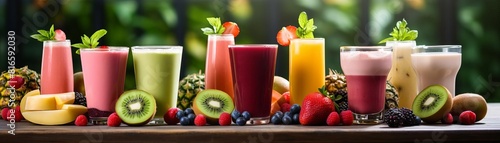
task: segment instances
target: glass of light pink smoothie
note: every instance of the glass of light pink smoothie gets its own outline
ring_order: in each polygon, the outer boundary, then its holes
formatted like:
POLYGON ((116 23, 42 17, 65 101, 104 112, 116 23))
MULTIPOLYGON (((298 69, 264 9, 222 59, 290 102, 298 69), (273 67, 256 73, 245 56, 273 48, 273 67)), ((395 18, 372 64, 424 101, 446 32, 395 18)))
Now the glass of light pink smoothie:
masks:
POLYGON ((231 34, 213 34, 208 36, 205 71, 205 89, 217 89, 225 92, 228 94, 234 99, 233 80, 230 62, 229 50, 228 45, 235 45, 234 36, 231 34))
POLYGON ((41 85, 40 89, 42 94, 50 94, 70 92, 74 91, 73 67, 72 60, 71 45, 70 40, 55 41, 55 40, 43 41, 43 51, 41 71, 41 85))
POLYGON ((417 46, 413 49, 413 53, 411 54, 412 60, 412 64, 417 74, 418 78, 418 92, 431 85, 437 84, 445 86, 451 93, 454 98, 455 94, 455 83, 457 74, 461 66, 461 45, 435 45, 431 46, 417 46))
POLYGON ((107 118, 109 115, 115 111, 115 105, 118 98, 124 91, 124 86, 129 47, 111 47, 103 48, 97 47, 99 48, 94 48, 80 49, 80 53, 82 65, 82 69, 84 80, 84 84, 86 93, 88 113, 91 121, 94 124, 106 124, 107 118))
POLYGON ((341 60, 341 67, 346 77, 348 96, 348 108, 354 113, 354 123, 359 124, 377 124, 383 121, 382 111, 384 110, 385 102, 385 93, 386 79, 392 65, 392 48, 384 46, 342 46, 340 54, 341 60))

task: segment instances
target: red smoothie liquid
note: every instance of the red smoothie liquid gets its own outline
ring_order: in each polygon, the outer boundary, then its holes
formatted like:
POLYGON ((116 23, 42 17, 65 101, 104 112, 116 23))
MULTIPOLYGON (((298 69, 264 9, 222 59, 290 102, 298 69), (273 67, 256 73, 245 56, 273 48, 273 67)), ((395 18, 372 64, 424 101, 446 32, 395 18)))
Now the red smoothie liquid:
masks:
POLYGON ((355 113, 362 114, 370 114, 377 113, 381 112, 384 108, 385 100, 385 92, 386 80, 387 76, 371 75, 346 75, 348 94, 348 101, 349 109, 355 113))
POLYGON ((272 91, 275 69, 275 64, 277 52, 277 46, 255 45, 246 45, 244 46, 230 46, 229 50, 233 75, 235 98, 235 104, 236 108, 239 112, 248 111, 252 117, 268 117, 270 113, 272 95, 272 91))

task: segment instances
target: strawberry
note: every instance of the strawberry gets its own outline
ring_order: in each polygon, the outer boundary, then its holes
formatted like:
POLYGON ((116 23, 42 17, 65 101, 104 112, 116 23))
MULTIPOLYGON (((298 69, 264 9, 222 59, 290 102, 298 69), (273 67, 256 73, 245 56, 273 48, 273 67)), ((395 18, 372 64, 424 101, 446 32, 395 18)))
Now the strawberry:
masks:
POLYGON ((283 103, 282 105, 281 103, 280 109, 281 107, 281 111, 284 112, 282 113, 289 112, 291 108, 291 105, 287 103, 283 103))
POLYGON ((298 38, 297 34, 296 33, 297 28, 294 26, 288 25, 290 26, 283 27, 278 33, 276 38, 279 45, 280 44, 282 46, 288 46, 290 44, 290 40, 298 38))
POLYGON ((441 119, 441 123, 446 124, 453 124, 453 116, 449 113, 447 114, 441 119))
POLYGON ((330 113, 335 111, 333 101, 319 92, 315 92, 309 94, 304 98, 299 116, 299 120, 302 125, 320 125, 324 124, 328 117, 330 113))
POLYGON ((8 107, 4 108, 1 110, 1 114, 2 118, 6 121, 8 121, 7 117, 11 114, 8 113, 10 112, 10 108, 6 108, 8 107))
POLYGON ((55 40, 66 40, 66 36, 64 32, 62 30, 58 29, 56 29, 55 32, 55 38, 54 36, 55 40))
POLYGON ((348 126, 353 124, 354 119, 353 114, 351 110, 344 110, 346 111, 342 111, 340 114, 341 118, 341 121, 344 126, 348 126))
POLYGON ((120 118, 117 114, 118 113, 113 113, 108 117, 107 124, 110 127, 119 127, 121 123, 122 122, 120 118))
POLYGON ((223 33, 224 34, 231 34, 235 37, 237 37, 240 31, 240 30, 237 24, 233 22, 225 22, 223 25, 223 26, 225 29, 223 33))
POLYGON ((459 116, 459 122, 464 125, 471 125, 475 123, 476 119, 476 114, 473 112, 469 110, 467 111, 462 112, 459 116))
POLYGON ((225 112, 223 112, 220 116, 219 121, 219 125, 223 126, 227 126, 231 125, 231 115, 229 113, 225 112))
POLYGON ((88 122, 87 117, 84 115, 79 115, 76 119, 74 123, 76 126, 86 126, 88 122))
POLYGON ((205 126, 207 122, 205 116, 202 114, 200 114, 196 116, 194 122, 195 125, 198 126, 205 126))
POLYGON ((334 111, 335 112, 331 112, 326 121, 326 122, 328 126, 332 126, 339 125, 340 123, 340 117, 338 113, 334 111))
POLYGON ((282 94, 284 97, 286 102, 284 103, 290 103, 290 92, 288 91, 282 94))
POLYGON ((8 83, 9 83, 10 86, 15 88, 16 89, 17 89, 23 86, 24 84, 24 79, 22 77, 18 76, 14 76, 14 77, 10 79, 8 83))
POLYGON ((170 108, 164 116, 164 121, 169 125, 177 125, 175 124, 179 123, 179 119, 175 117, 177 113, 180 109, 173 107, 174 108, 170 108))

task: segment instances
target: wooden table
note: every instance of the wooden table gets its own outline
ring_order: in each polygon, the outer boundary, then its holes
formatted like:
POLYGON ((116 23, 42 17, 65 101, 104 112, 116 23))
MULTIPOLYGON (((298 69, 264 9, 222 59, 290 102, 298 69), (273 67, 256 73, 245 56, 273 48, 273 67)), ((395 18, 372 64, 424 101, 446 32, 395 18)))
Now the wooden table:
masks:
POLYGON ((397 128, 388 128, 386 124, 374 125, 332 126, 316 126, 282 125, 240 126, 206 126, 202 127, 190 126, 154 126, 130 127, 123 125, 120 127, 92 126, 80 127, 70 125, 64 126, 46 126, 34 125, 25 121, 15 123, 16 135, 11 135, 7 133, 8 128, 5 121, 0 121, 0 143, 14 143, 18 142, 23 143, 47 142, 56 143, 94 143, 115 142, 168 143, 217 143, 221 142, 236 143, 268 143, 272 142, 283 143, 322 142, 380 142, 387 143, 392 142, 433 143, 456 142, 493 142, 500 143, 500 103, 489 103, 489 110, 486 118, 474 125, 443 125, 439 124, 397 128))

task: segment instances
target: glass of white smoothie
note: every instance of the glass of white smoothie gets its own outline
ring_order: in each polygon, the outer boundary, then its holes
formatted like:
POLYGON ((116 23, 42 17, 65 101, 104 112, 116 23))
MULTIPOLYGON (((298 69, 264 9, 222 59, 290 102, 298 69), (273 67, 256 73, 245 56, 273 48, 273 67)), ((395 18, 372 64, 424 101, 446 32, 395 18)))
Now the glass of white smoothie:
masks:
POLYGON ((439 45, 427 46, 417 46, 414 48, 411 56, 412 60, 412 64, 417 74, 418 80, 418 90, 419 92, 428 86, 436 84, 442 85, 446 87, 451 93, 454 98, 455 94, 455 85, 456 77, 461 65, 461 45, 439 45))

